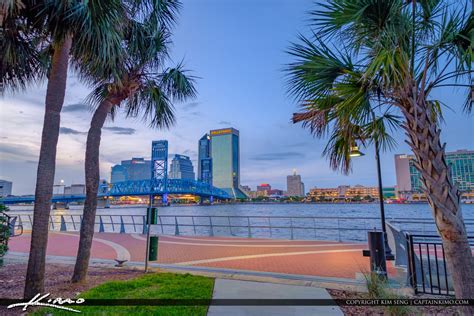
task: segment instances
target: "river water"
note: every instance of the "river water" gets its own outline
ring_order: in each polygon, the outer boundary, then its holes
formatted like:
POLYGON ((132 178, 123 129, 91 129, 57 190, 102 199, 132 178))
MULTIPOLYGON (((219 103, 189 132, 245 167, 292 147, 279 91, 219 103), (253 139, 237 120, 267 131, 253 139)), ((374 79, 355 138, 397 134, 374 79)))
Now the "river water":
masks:
MULTIPOLYGON (((185 206, 173 205, 169 207, 160 207, 158 211, 160 227, 156 227, 156 234, 175 234, 179 231, 181 235, 225 236, 294 239, 314 239, 348 241, 365 241, 367 237, 367 231, 375 228, 380 229, 380 210, 378 204, 267 204, 219 204, 204 206, 195 205, 185 206)), ((407 232, 427 234, 436 234, 436 228, 432 219, 431 211, 428 204, 385 204, 386 220, 407 232), (420 223, 419 219, 429 219, 420 223)), ((107 209, 103 208, 97 210, 96 231, 102 226, 105 231, 118 232, 122 230, 127 233, 143 233, 144 214, 146 216, 146 205, 128 205, 126 206, 113 206, 107 209)), ((66 210, 62 209, 51 211, 53 225, 50 229, 59 230, 62 219, 66 222, 66 230, 78 230, 78 225, 82 211, 82 205, 71 205, 70 209, 66 210)), ((11 206, 11 214, 21 215, 22 223, 25 229, 29 229, 32 216, 32 206, 11 206)), ((474 205, 463 204, 462 209, 469 234, 474 234, 474 205)))
MULTIPOLYGON (((324 216, 357 217, 378 217, 380 214, 379 204, 375 203, 367 204, 275 204, 266 203, 264 204, 218 204, 209 206, 190 205, 183 206, 175 205, 159 208, 159 214, 164 215, 208 215, 213 216, 217 215, 234 216, 313 216, 317 217, 324 216)), ((385 204, 385 212, 387 218, 432 218, 431 210, 428 204, 385 204)), ((97 215, 146 215, 146 206, 142 205, 125 205, 123 206, 113 206, 110 208, 102 208, 97 210, 97 215)), ((70 210, 52 210, 50 215, 61 214, 71 214, 78 215, 82 213, 82 206, 78 205, 71 205, 70 210)), ((474 219, 474 204, 462 204, 462 211, 465 218, 474 219)), ((33 206, 10 206, 12 213, 25 214, 32 213, 33 206)))

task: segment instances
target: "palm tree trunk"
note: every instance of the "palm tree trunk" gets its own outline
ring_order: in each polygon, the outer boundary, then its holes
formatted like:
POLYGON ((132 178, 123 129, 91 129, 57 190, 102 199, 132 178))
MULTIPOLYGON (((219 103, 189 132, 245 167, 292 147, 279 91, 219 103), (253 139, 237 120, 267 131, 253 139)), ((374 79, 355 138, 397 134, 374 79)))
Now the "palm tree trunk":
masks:
POLYGON ((100 175, 99 158, 101 135, 101 131, 108 114, 113 106, 112 100, 105 99, 99 106, 94 113, 88 133, 85 160, 86 201, 85 199, 83 216, 80 233, 80 239, 77 258, 73 275, 72 282, 81 282, 85 281, 87 274, 94 231, 98 189, 100 175))
POLYGON ((35 191, 34 214, 32 229, 30 249, 24 294, 25 298, 29 299, 39 293, 43 293, 44 287, 45 261, 48 237, 49 218, 55 173, 56 150, 59 135, 60 121, 60 113, 63 105, 65 93, 69 58, 69 53, 71 48, 72 40, 72 36, 67 36, 61 43, 57 43, 53 53, 51 69, 48 82, 45 103, 45 111, 40 153, 37 171, 37 178, 35 191))
MULTIPOLYGON (((405 129, 410 139, 409 143, 416 157, 416 167, 420 172, 427 198, 432 210, 438 230, 442 238, 448 269, 452 276, 453 280, 456 298, 468 299, 474 297, 474 263, 466 232, 460 205, 460 193, 450 178, 450 171, 445 158, 445 146, 440 144, 440 131, 432 110, 422 95, 416 104, 411 100, 401 109, 407 121, 405 129)), ((471 306, 470 312, 474 312, 471 306)))

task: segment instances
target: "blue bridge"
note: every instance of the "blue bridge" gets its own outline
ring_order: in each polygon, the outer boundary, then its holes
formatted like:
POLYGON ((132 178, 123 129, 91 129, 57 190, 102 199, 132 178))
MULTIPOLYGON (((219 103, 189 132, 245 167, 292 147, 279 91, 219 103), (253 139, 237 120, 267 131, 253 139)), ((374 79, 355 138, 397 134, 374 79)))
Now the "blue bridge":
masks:
MULTIPOLYGON (((225 191, 200 181, 180 179, 158 179, 120 182, 113 184, 110 188, 102 184, 99 188, 98 198, 105 199, 109 197, 132 196, 162 196, 166 194, 177 195, 195 195, 205 198, 232 199, 231 195, 225 191)), ((0 199, 0 203, 7 204, 29 203, 34 202, 34 194, 28 196, 8 197, 0 199)), ((86 195, 61 195, 53 195, 52 199, 52 203, 62 202, 66 203, 78 201, 83 201, 86 195)))

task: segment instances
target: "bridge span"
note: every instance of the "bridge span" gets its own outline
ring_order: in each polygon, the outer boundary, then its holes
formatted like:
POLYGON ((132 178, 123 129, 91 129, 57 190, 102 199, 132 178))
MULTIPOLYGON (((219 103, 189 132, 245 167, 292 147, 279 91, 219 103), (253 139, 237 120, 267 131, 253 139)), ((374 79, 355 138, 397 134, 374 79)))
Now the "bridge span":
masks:
MULTIPOLYGON (((105 185, 99 186, 99 190, 98 199, 106 199, 110 197, 131 196, 162 196, 167 194, 178 195, 194 195, 206 198, 231 199, 232 197, 229 193, 206 183, 194 180, 180 179, 156 179, 133 181, 127 181, 115 183, 109 187, 105 185)), ((85 195, 53 195, 51 203, 67 203, 81 201, 85 200, 85 195)), ((0 203, 7 204, 29 203, 34 202, 34 195, 26 196, 13 196, 0 199, 0 203)))

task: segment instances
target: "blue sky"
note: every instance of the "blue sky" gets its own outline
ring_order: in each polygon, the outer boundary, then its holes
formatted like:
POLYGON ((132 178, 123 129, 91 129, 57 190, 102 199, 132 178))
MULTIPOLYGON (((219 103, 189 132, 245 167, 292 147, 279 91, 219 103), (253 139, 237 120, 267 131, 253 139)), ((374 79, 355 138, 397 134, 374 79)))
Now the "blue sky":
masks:
MULTIPOLYGON (((241 140, 241 184, 253 186, 266 181, 276 188, 286 189, 286 176, 295 168, 301 174, 307 190, 313 186, 323 187, 351 184, 376 185, 376 174, 373 148, 364 149, 367 155, 356 160, 353 172, 349 177, 330 170, 328 162, 321 154, 325 144, 325 139, 315 139, 298 125, 290 124, 291 114, 298 110, 297 104, 287 96, 283 69, 292 59, 285 51, 292 41, 296 41, 298 33, 309 33, 307 10, 314 8, 313 1, 303 0, 184 0, 179 22, 173 37, 172 58, 176 62, 184 59, 186 67, 200 78, 197 83, 198 97, 194 100, 176 105, 177 124, 168 131, 151 130, 141 120, 125 120, 121 115, 113 122, 107 122, 103 135, 101 150, 101 176, 110 178, 110 167, 121 160, 133 157, 150 157, 151 140, 169 139, 171 153, 187 154, 196 162, 198 139, 208 130, 232 126, 240 130, 241 140)), ((0 100, 1 115, 0 138, 0 178, 13 181, 14 194, 33 193, 41 134, 45 85, 34 85, 24 93, 7 96, 0 100)), ((56 180, 64 179, 67 184, 84 182, 83 165, 86 135, 91 116, 90 111, 81 103, 89 91, 72 72, 68 80, 58 152, 56 180)), ((446 122, 442 127, 442 136, 449 151, 460 149, 474 149, 474 119, 460 111, 465 97, 462 90, 442 89, 434 94, 454 110, 445 109, 446 122)), ((398 146, 396 150, 382 154, 383 185, 395 185, 394 153, 409 153, 402 130, 396 135, 398 146)))

